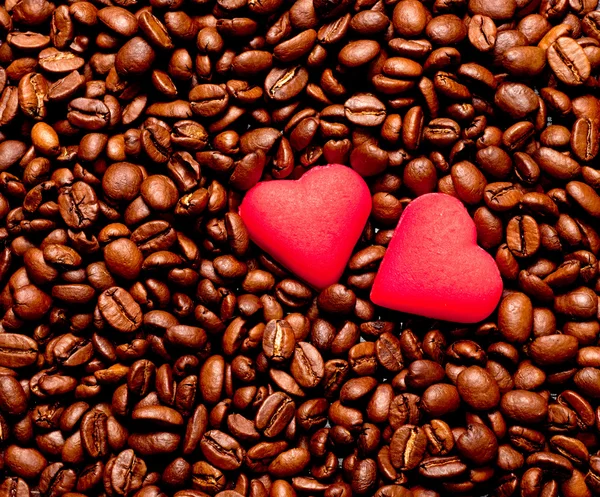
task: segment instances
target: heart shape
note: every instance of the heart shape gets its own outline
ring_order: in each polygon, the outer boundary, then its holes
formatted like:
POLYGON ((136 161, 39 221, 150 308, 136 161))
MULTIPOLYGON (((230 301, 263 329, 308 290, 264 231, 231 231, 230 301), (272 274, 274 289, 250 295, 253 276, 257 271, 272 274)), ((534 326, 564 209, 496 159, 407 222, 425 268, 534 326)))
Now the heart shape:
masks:
POLYGON ((322 289, 338 281, 343 272, 355 245, 361 235, 371 210, 371 196, 367 185, 360 175, 348 167, 336 164, 311 168, 299 180, 278 180, 259 183, 247 192, 240 207, 239 212, 253 241, 280 263, 315 288, 322 289))
POLYGON ((376 276, 371 293, 371 299, 375 304, 392 309, 436 319, 466 323, 478 322, 489 316, 497 305, 502 293, 502 280, 498 269, 492 257, 477 245, 476 226, 463 205, 457 198, 441 193, 434 193, 421 196, 411 202, 403 213, 376 276))

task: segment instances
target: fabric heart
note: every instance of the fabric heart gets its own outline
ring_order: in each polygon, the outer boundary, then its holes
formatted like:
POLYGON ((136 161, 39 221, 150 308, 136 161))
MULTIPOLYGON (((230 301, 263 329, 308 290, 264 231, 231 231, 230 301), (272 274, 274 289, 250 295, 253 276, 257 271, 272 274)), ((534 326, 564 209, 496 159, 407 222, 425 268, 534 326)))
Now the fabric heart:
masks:
POLYGON ((370 213, 371 199, 368 187, 362 178, 350 168, 337 164, 311 168, 298 180, 279 180, 260 183, 248 191, 240 207, 239 212, 253 241, 280 263, 315 288, 322 289, 338 281, 363 230, 370 213))
POLYGON ((502 291, 502 280, 493 258, 476 244, 476 226, 462 203, 454 197, 440 193, 432 193, 417 198, 408 205, 401 217, 374 282, 371 293, 371 300, 378 305, 392 309, 436 319, 467 323, 479 322, 489 316, 498 304, 502 291))

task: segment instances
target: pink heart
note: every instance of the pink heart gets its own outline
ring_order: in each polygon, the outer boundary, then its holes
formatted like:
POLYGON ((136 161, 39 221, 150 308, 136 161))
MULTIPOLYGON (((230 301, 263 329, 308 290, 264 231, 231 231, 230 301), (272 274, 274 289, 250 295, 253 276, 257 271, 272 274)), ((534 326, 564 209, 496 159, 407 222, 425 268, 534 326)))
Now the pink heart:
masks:
POLYGON ((374 282, 371 293, 371 299, 375 304, 392 309, 436 319, 467 323, 479 322, 489 316, 498 304, 502 291, 502 280, 493 258, 476 244, 476 226, 462 203, 454 197, 440 193, 431 193, 417 198, 408 205, 401 217, 374 282))
POLYGON ((248 191, 240 207, 239 212, 253 241, 280 263, 315 288, 322 289, 338 281, 363 230, 371 210, 371 198, 368 187, 362 178, 350 168, 337 164, 311 168, 298 180, 279 180, 259 183, 248 191))

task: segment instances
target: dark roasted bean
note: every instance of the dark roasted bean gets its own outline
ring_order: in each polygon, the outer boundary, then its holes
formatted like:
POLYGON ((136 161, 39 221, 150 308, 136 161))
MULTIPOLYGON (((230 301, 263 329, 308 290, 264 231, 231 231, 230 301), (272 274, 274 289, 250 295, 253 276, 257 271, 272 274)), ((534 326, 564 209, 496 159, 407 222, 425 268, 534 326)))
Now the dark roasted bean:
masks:
MULTIPOLYGON (((600 462, 595 432, 600 425, 600 330, 598 305, 599 131, 600 14, 594 0, 393 0, 308 0, 90 1, 10 0, 0 7, 0 270, 0 441, 2 445, 0 497, 104 495, 130 497, 291 497, 295 495, 409 497, 449 495, 547 497, 583 497, 600 492, 600 462), (505 287, 495 312, 478 324, 452 323, 398 313, 375 306, 368 295, 405 209, 418 196, 442 192, 460 199, 474 220, 473 240, 494 257, 505 287), (314 167, 331 163, 347 165, 364 178, 371 196, 370 215, 338 281, 315 289, 255 244, 239 210, 248 190, 270 180, 297 180, 314 167)), ((275 241, 281 216, 293 219, 312 208, 310 182, 296 183, 305 201, 285 208, 271 229, 275 241)), ((290 248, 302 247, 311 226, 295 230, 290 248)), ((336 184, 328 186, 320 200, 337 206, 336 184)), ((266 206, 283 205, 289 199, 272 196, 266 206)), ((332 250, 324 231, 322 249, 332 250)), ((415 257, 427 268, 425 251, 415 257)), ((332 220, 322 212, 326 232, 332 220)))

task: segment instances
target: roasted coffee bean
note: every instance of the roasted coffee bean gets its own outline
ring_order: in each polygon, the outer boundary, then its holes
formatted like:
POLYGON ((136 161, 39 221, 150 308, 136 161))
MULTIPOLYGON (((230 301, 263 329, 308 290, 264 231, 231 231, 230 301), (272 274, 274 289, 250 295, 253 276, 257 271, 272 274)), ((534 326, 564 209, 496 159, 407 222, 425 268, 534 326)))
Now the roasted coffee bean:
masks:
POLYGON ((271 320, 266 326, 264 330, 262 342, 263 346, 263 350, 266 356, 275 363, 284 362, 291 358, 295 347, 295 338, 293 330, 289 323, 283 320, 271 320))
POLYGON ((386 116, 385 107, 382 102, 377 99, 374 95, 368 94, 357 94, 346 101, 344 105, 345 117, 351 122, 359 126, 377 126, 383 123, 386 116))
POLYGON ((564 155, 553 149, 545 147, 542 147, 533 153, 533 157, 542 170, 549 175, 558 179, 567 180, 576 176, 580 173, 581 169, 580 165, 572 158, 564 155))
POLYGON ((517 7, 516 2, 509 1, 504 3, 495 1, 489 3, 479 0, 471 0, 469 3, 469 10, 475 14, 486 15, 495 20, 504 20, 509 19, 514 15, 516 7, 517 7))
POLYGON ((508 114, 514 119, 521 119, 531 113, 538 108, 538 97, 532 89, 520 83, 504 83, 497 89, 494 99, 495 103, 500 109, 508 114))
POLYGON ((427 446, 427 439, 425 433, 420 427, 409 425, 405 425, 394 432, 390 445, 391 459, 393 464, 397 469, 406 470, 410 470, 416 468, 419 464, 423 457, 427 446))
POLYGON ((218 430, 212 430, 205 433, 199 445, 202 452, 209 462, 220 469, 229 471, 237 469, 242 463, 245 453, 237 441, 233 438, 225 433, 218 430))
POLYGON ((482 423, 474 423, 468 425, 465 431, 460 435, 456 441, 456 447, 460 455, 465 459, 478 464, 487 464, 496 459, 498 448, 496 437, 492 430, 482 423))
POLYGON ((277 101, 286 101, 290 100, 302 92, 308 83, 308 74, 306 69, 300 66, 287 69, 275 69, 271 70, 265 79, 265 84, 264 89, 267 96, 271 99, 277 101))
POLYGON ((528 216, 518 216, 511 219, 507 227, 507 244, 512 253, 517 257, 530 257, 536 253, 540 246, 540 235, 538 225, 532 217, 528 216))
POLYGON ((533 305, 529 297, 523 293, 516 292, 505 296, 501 301, 498 311, 498 328, 503 337, 510 342, 524 343, 529 338, 534 324, 533 305))
POLYGON ((546 64, 546 54, 544 50, 538 47, 533 47, 519 46, 510 48, 503 53, 502 65, 510 74, 527 77, 532 77, 541 73, 546 64))
POLYGON ((451 176, 452 184, 457 196, 463 201, 468 204, 475 204, 480 202, 483 197, 486 185, 486 180, 483 174, 479 171, 475 165, 467 161, 462 161, 453 165, 451 171, 451 176))
POLYGON ((568 85, 581 85, 589 78, 591 69, 589 61, 581 46, 571 38, 565 37, 560 37, 548 48, 547 55, 549 64, 557 78, 568 85))
POLYGON ((421 476, 435 480, 442 480, 456 478, 468 470, 467 466, 456 456, 451 456, 447 457, 429 457, 424 459, 419 466, 419 472, 421 476))
POLYGON ((109 449, 108 442, 108 436, 107 417, 106 413, 99 411, 88 411, 83 417, 81 423, 81 445, 88 455, 93 458, 98 458, 106 455, 109 449))
POLYGON ((144 476, 146 476, 147 468, 145 462, 137 457, 132 449, 128 449, 123 451, 117 456, 112 470, 111 479, 111 486, 116 493, 123 494, 134 492, 142 486, 144 476))
POLYGON ((500 407, 503 414, 520 423, 530 424, 539 422, 546 417, 548 405, 547 400, 539 394, 523 390, 513 390, 506 393, 502 398, 500 407))
POLYGON ((380 50, 380 46, 379 43, 373 40, 357 40, 349 43, 342 48, 338 55, 338 61, 349 68, 358 67, 367 63, 376 57, 380 50))
POLYGON ((462 400, 474 409, 481 410, 488 410, 497 406, 500 400, 500 391, 497 382, 487 370, 478 366, 470 366, 462 371, 457 378, 457 386, 459 394, 462 400))
POLYGON ((512 183, 504 182, 499 182, 495 183, 489 183, 486 187, 484 195, 484 200, 486 204, 492 211, 500 212, 513 210, 517 206, 518 206, 522 198, 522 194, 512 183))
POLYGON ((34 119, 38 120, 46 118, 47 109, 44 101, 48 93, 48 84, 45 78, 40 73, 29 73, 20 80, 18 88, 19 104, 24 113, 34 119))
POLYGON ((590 161, 597 156, 599 150, 598 145, 597 132, 598 132, 597 128, 589 118, 578 118, 575 122, 572 129, 570 140, 572 150, 579 160, 586 162, 590 161))
MULTIPOLYGON (((597 263, 600 173, 596 169, 600 104, 595 92, 600 64, 600 18, 593 0, 384 2, 216 0, 200 7, 178 0, 134 7, 135 2, 55 4, 46 0, 18 0, 0 8, 0 160, 0 306, 0 441, 5 441, 0 495, 247 496, 410 496, 460 495, 584 496, 600 492, 600 465, 595 454, 600 372, 597 263), (495 312, 480 323, 446 323, 377 308, 368 294, 405 207, 416 197, 436 192, 457 196, 474 219, 477 243, 494 257, 505 287, 495 312), (299 180, 309 169, 329 163, 345 164, 364 177, 371 194, 371 214, 338 282, 314 289, 253 243, 238 211, 246 192, 265 180, 299 180)), ((312 204, 288 207, 292 218, 312 204)), ((322 200, 337 203, 335 187, 322 200)))
POLYGON ((61 215, 67 225, 72 228, 82 229, 90 226, 96 222, 99 212, 99 204, 94 190, 86 183, 79 181, 70 186, 67 186, 63 188, 58 197, 58 203, 61 215))
POLYGON ((110 119, 110 111, 104 102, 95 99, 82 97, 72 100, 69 104, 67 118, 71 125, 89 131, 95 131, 100 130, 108 126, 110 119))
POLYGON ((152 455, 172 453, 178 447, 180 440, 180 435, 168 432, 152 432, 150 433, 135 433, 130 435, 128 442, 131 448, 137 453, 141 455, 152 455))
POLYGON ((136 330, 141 326, 142 320, 142 313, 139 305, 127 291, 118 287, 111 287, 103 292, 99 297, 98 302, 98 307, 103 319, 111 326, 117 330, 123 332, 131 332, 136 330))
POLYGON ((570 181, 565 188, 570 198, 589 214, 590 216, 597 217, 600 215, 600 198, 590 186, 584 183, 576 181, 570 181))
POLYGON ((496 34, 497 30, 496 26, 491 18, 485 15, 475 14, 471 20, 468 30, 468 38, 473 47, 479 51, 483 52, 487 52, 493 49, 496 41, 496 34))
POLYGON ((38 356, 38 347, 36 342, 32 339, 24 335, 8 333, 0 334, 0 365, 4 367, 13 368, 25 367, 35 363, 38 356))
POLYGON ((38 56, 38 62, 41 68, 50 73, 66 73, 78 70, 84 65, 85 61, 84 59, 71 52, 64 51, 60 51, 52 47, 41 51, 38 56))
POLYGON ((305 342, 298 342, 295 348, 290 366, 291 373, 295 380, 303 387, 310 388, 317 386, 321 381, 324 374, 324 365, 322 357, 318 350, 312 344, 305 342))

